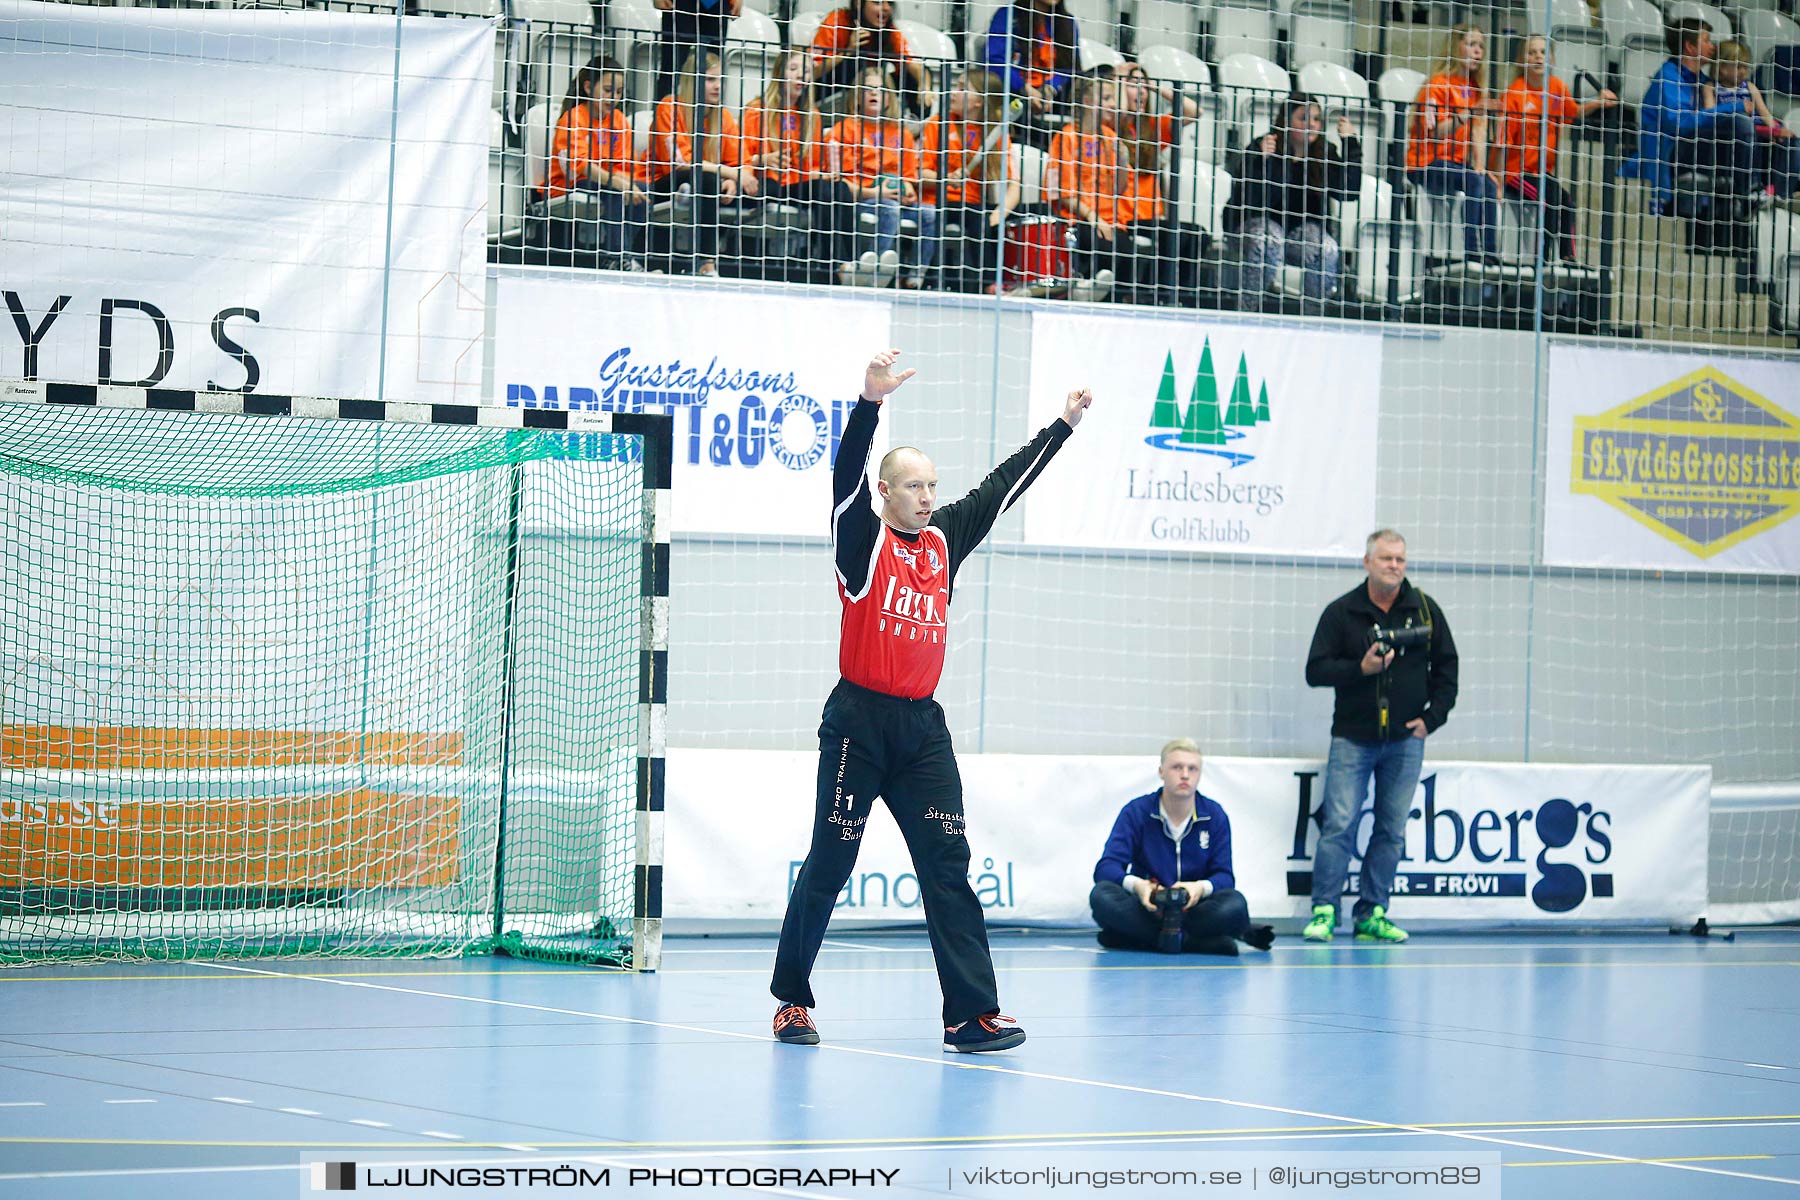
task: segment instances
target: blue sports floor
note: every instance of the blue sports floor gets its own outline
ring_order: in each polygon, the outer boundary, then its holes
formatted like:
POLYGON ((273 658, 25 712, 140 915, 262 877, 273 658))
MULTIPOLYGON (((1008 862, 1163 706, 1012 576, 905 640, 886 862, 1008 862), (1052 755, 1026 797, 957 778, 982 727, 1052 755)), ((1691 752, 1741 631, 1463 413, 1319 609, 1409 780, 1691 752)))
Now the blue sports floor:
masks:
POLYGON ((1800 929, 1740 933, 1734 944, 1655 934, 1418 935, 1407 947, 1307 946, 1291 936, 1235 960, 1106 952, 1074 933, 996 934, 1002 998, 1031 1037, 1009 1054, 951 1057, 940 1050, 937 984, 922 934, 832 936, 815 977, 823 1046, 787 1047, 769 1040, 771 938, 671 939, 662 972, 645 976, 490 959, 443 962, 345 961, 86 966, 0 971, 0 1197, 290 1197, 304 1194, 302 1160, 403 1151, 419 1163, 502 1156, 547 1163, 703 1162, 727 1154, 798 1166, 891 1163, 922 1149, 1178 1153, 1201 1165, 1218 1155, 1500 1153, 1506 1197, 1800 1197, 1800 929))

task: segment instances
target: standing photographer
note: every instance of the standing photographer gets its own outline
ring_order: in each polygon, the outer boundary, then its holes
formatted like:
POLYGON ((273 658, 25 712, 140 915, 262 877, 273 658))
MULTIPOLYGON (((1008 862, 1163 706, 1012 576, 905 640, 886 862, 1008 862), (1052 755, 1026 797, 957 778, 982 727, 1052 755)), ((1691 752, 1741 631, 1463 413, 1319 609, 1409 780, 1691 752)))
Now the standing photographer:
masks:
POLYGON ((1457 697, 1457 650, 1441 608, 1405 579, 1406 543, 1397 531, 1382 528, 1368 537, 1363 563, 1368 580, 1326 606, 1315 632, 1304 673, 1309 686, 1335 688, 1336 700, 1324 786, 1323 826, 1313 862, 1312 917, 1302 934, 1309 941, 1329 942, 1338 920, 1337 902, 1344 889, 1358 821, 1372 776, 1375 782, 1373 827, 1362 862, 1360 889, 1352 912, 1357 941, 1401 943, 1409 936, 1386 917, 1396 867, 1403 850, 1407 816, 1421 770, 1425 737, 1443 725, 1457 697))
POLYGON ((1089 906, 1100 929, 1097 940, 1106 948, 1237 955, 1236 938, 1266 951, 1274 939, 1269 925, 1251 926, 1246 901, 1233 884, 1229 821, 1220 805, 1197 792, 1202 763, 1197 744, 1181 737, 1163 746, 1159 771, 1164 787, 1128 802, 1120 812, 1095 871, 1089 906))

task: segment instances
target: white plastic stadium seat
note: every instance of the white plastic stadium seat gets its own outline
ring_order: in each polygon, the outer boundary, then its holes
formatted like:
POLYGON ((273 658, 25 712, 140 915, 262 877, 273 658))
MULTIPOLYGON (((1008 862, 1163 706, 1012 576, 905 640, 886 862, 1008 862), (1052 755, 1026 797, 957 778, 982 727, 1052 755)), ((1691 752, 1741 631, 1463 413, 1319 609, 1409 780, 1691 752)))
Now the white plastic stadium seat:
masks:
POLYGON ((1265 129, 1271 128, 1281 103, 1293 90, 1289 73, 1265 58, 1248 54, 1235 54, 1219 64, 1217 78, 1221 98, 1222 118, 1238 147, 1247 146, 1251 138, 1265 129))
POLYGON ((1738 11, 1738 36, 1749 48, 1754 59, 1761 62, 1775 46, 1800 43, 1800 27, 1790 18, 1778 12, 1745 8, 1738 11))
POLYGON ((1732 23, 1723 11, 1711 5, 1692 0, 1670 0, 1663 8, 1665 21, 1671 24, 1679 20, 1697 18, 1705 21, 1711 30, 1715 42, 1730 39, 1733 35, 1732 23))
POLYGON ((1151 48, 1171 48, 1192 55, 1198 51, 1200 6, 1189 0, 1138 0, 1135 10, 1135 33, 1141 61, 1151 48))
POLYGON ((1336 118, 1341 113, 1350 119, 1361 145, 1361 164, 1365 170, 1375 169, 1380 148, 1381 108, 1370 103, 1369 83, 1355 72, 1332 63, 1309 63, 1299 71, 1298 89, 1301 94, 1320 100, 1324 111, 1325 132, 1328 139, 1337 144, 1336 118))
POLYGON ((1592 15, 1584 0, 1550 0, 1547 25, 1545 7, 1541 0, 1529 0, 1524 5, 1528 33, 1543 35, 1565 27, 1587 28, 1593 24, 1592 15))
POLYGON ((955 44, 949 36, 937 28, 922 22, 911 20, 895 20, 895 27, 906 40, 909 51, 916 57, 928 63, 939 64, 956 62, 957 56, 955 44))
POLYGON ((1302 67, 1315 62, 1330 63, 1348 67, 1353 63, 1354 29, 1352 8, 1348 0, 1298 0, 1291 13, 1290 64, 1302 67))
POLYGON ((815 12, 797 14, 790 23, 789 32, 789 46, 793 48, 802 48, 810 46, 827 13, 815 12))
POLYGON ((1604 33, 1597 29, 1562 28, 1558 31, 1553 41, 1552 73, 1582 100, 1593 99, 1593 84, 1578 85, 1578 77, 1583 71, 1604 87, 1609 74, 1608 63, 1609 55, 1604 33))
POLYGON ((593 22, 593 9, 588 0, 513 0, 511 10, 513 18, 520 18, 533 22, 553 22, 581 26, 591 26, 593 22))
POLYGON ((1215 60, 1221 64, 1235 55, 1250 55, 1266 59, 1274 58, 1275 30, 1274 11, 1268 0, 1225 0, 1212 11, 1212 50, 1215 60))
POLYGON ((1424 73, 1410 68, 1390 68, 1380 76, 1377 87, 1379 99, 1384 103, 1410 105, 1417 97, 1426 80, 1424 73))
POLYGON ((1211 72, 1205 63, 1191 54, 1172 46, 1161 45, 1145 48, 1137 61, 1151 79, 1177 86, 1185 98, 1196 100, 1200 110, 1197 117, 1182 126, 1182 152, 1184 157, 1197 153, 1207 162, 1217 162, 1221 153, 1217 141, 1219 131, 1219 98, 1211 86, 1211 72))
POLYGON ((1079 52, 1080 67, 1084 71, 1090 71, 1102 65, 1117 68, 1125 61, 1123 55, 1109 46, 1083 35, 1079 52))
POLYGON ((1609 44, 1616 48, 1624 48, 1633 38, 1645 38, 1661 44, 1663 40, 1663 19, 1661 11, 1651 0, 1602 0, 1602 25, 1609 44))

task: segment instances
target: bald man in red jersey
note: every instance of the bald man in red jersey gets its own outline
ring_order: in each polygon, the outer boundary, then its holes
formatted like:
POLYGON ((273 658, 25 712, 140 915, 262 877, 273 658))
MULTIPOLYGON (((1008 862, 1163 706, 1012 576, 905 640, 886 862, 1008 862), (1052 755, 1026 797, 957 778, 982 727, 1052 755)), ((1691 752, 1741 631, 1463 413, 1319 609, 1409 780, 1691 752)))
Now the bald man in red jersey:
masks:
POLYGON ((873 507, 866 471, 882 404, 916 372, 894 369, 901 352, 889 349, 872 357, 859 401, 845 425, 833 473, 832 539, 841 605, 840 680, 825 704, 821 725, 815 818, 810 849, 788 902, 770 990, 781 1004, 774 1018, 774 1037, 791 1044, 816 1044, 820 1037, 807 1009, 816 1006, 809 978, 839 892, 852 872, 868 815, 877 796, 885 800, 907 845, 919 884, 943 998, 944 1049, 966 1053, 1009 1049, 1025 1041, 1025 1031, 1001 1012, 981 906, 967 879, 970 854, 964 831, 962 786, 942 708, 932 697, 943 668, 948 614, 957 569, 1073 433, 1093 399, 1086 388, 1069 392, 1064 414, 991 472, 977 488, 953 504, 936 507, 937 471, 928 456, 913 447, 899 447, 883 458, 879 473, 880 513, 873 507))

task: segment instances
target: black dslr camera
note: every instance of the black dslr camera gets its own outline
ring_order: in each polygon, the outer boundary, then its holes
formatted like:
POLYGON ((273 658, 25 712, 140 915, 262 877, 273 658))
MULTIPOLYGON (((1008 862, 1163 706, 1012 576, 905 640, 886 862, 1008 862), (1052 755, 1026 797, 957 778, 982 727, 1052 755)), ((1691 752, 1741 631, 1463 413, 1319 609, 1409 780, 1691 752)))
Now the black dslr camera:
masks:
POLYGON ((1177 954, 1182 950, 1182 920, 1188 897, 1187 889, 1180 887, 1158 887, 1153 891, 1151 900, 1157 911, 1159 926, 1157 948, 1159 952, 1177 954))
POLYGON ((1381 647, 1386 651, 1402 653, 1409 649, 1426 645, 1431 637, 1431 626, 1424 624, 1398 628, 1384 628, 1377 623, 1370 628, 1370 645, 1381 647))

